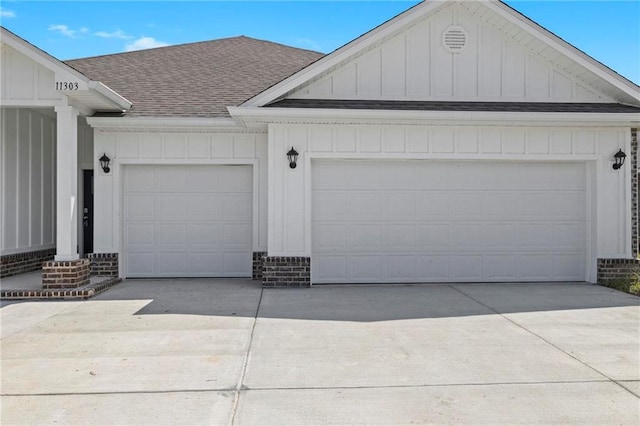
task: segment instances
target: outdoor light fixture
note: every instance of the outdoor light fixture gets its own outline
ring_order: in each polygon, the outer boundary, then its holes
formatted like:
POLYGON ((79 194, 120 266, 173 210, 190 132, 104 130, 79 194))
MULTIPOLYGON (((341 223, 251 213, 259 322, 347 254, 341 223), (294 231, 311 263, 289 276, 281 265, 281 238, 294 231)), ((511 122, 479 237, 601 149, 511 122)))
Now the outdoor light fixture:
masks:
POLYGON ((619 170, 625 162, 626 155, 621 149, 614 155, 615 162, 616 163, 612 165, 614 170, 619 170))
POLYGON ((102 157, 99 158, 100 164, 105 174, 110 172, 109 164, 110 162, 110 158, 105 154, 104 153, 102 157))
POLYGON ((292 146, 291 150, 288 151, 287 156, 289 161, 289 165, 291 169, 295 169, 297 165, 297 161, 298 153, 292 146))

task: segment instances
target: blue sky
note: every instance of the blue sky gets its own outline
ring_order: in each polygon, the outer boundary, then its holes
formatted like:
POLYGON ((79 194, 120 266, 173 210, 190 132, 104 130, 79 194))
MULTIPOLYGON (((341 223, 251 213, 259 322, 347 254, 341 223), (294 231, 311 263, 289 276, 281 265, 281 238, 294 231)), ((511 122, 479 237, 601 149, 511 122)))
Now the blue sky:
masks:
MULTIPOLYGON (((123 52, 129 50, 244 35, 328 53, 417 3, 415 0, 377 1, 208 1, 180 2, 166 1, 33 1, 2 0, 0 4, 0 19, 2 25, 59 59, 69 59, 123 52)), ((506 3, 634 82, 640 85, 640 0, 599 0, 577 1, 542 0, 508 0, 506 3)))

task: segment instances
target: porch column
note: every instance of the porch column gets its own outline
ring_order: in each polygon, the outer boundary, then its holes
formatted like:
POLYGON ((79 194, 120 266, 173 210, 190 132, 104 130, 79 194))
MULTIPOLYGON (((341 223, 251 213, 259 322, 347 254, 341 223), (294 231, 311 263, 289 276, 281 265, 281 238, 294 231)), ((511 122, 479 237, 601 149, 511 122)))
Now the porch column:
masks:
POLYGON ((70 261, 80 259, 77 250, 77 204, 78 200, 77 187, 77 148, 78 110, 71 106, 60 106, 55 108, 57 116, 56 180, 56 250, 55 261, 70 261))

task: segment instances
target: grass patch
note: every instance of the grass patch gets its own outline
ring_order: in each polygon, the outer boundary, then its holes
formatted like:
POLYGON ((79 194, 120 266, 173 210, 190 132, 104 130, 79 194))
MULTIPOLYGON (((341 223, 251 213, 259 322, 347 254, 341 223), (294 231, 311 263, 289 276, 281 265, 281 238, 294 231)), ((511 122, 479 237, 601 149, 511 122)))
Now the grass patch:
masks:
POLYGON ((634 273, 628 278, 621 278, 602 281, 602 285, 621 291, 640 296, 640 274, 634 273))

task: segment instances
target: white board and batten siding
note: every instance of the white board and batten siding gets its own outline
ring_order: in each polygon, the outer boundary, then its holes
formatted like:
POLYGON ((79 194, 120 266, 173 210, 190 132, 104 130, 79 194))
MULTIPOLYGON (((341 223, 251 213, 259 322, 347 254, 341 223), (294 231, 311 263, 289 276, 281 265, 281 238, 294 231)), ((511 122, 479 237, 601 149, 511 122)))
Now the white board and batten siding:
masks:
POLYGON ((55 89, 55 73, 7 45, 2 43, 0 55, 1 59, 0 64, 0 99, 5 106, 28 106, 32 107, 43 106, 47 107, 58 103, 63 100, 63 95, 55 89))
POLYGON ((55 119, 34 110, 2 107, 1 112, 1 141, 0 188, 1 236, 1 254, 8 254, 47 249, 55 247, 55 172, 56 132, 55 119))
POLYGON ((467 10, 467 4, 448 6, 399 33, 378 43, 347 62, 339 65, 292 92, 289 98, 333 99, 437 100, 443 101, 584 102, 616 102, 610 96, 600 93, 561 68, 563 58, 552 55, 533 37, 519 33, 515 39, 505 22, 496 22, 502 30, 480 20, 467 10), (466 43, 461 51, 452 54, 443 44, 443 33, 453 26, 462 27, 467 34, 466 43))
MULTIPOLYGON (((490 178, 492 169, 509 168, 515 179, 520 166, 525 177, 528 170, 556 170, 562 180, 555 183, 561 192, 549 195, 557 201, 569 201, 578 210, 563 230, 561 224, 550 221, 545 226, 556 227, 572 241, 581 241, 584 247, 571 253, 576 261, 567 266, 575 272, 558 271, 554 279, 595 279, 595 259, 599 257, 626 257, 630 249, 630 206, 626 206, 630 179, 630 168, 624 168, 619 172, 612 170, 612 156, 620 148, 629 152, 630 136, 627 128, 607 128, 466 126, 296 125, 281 124, 271 126, 270 149, 273 172, 270 176, 269 233, 269 253, 274 255, 311 256, 314 265, 315 252, 325 244, 315 241, 318 230, 316 220, 320 211, 314 190, 323 178, 322 164, 347 159, 369 170, 377 170, 371 166, 378 163, 381 175, 391 170, 389 180, 396 174, 393 164, 421 165, 413 178, 408 178, 404 191, 415 191, 410 182, 426 179, 419 174, 438 169, 440 178, 447 176, 448 167, 459 167, 466 179, 473 179, 474 173, 483 173, 490 178), (284 154, 292 145, 300 154, 298 167, 292 170, 288 168, 284 154), (578 200, 562 199, 563 184, 571 186, 581 194, 578 200), (575 270, 584 268, 579 276, 575 270)), ((472 218, 479 226, 471 232, 482 233, 490 224, 482 214, 472 218)), ((450 205, 466 191, 464 185, 453 189, 445 201, 450 205)), ((535 208, 533 200, 512 199, 516 202, 535 208)), ((389 193, 381 182, 376 197, 389 193)), ((489 280, 489 275, 482 277, 468 276, 468 280, 489 280)), ((362 184, 369 179, 363 175, 354 179, 362 184)), ((381 212, 379 223, 391 220, 381 212)), ((412 226, 427 225, 416 220, 412 226)), ((519 279, 528 280, 523 271, 519 279)), ((531 220, 545 222, 543 217, 531 220)), ((488 196, 495 193, 485 188, 488 196)))
POLYGON ((120 253, 120 276, 251 276, 252 251, 266 251, 267 169, 267 139, 265 134, 240 132, 184 133, 142 131, 138 132, 104 131, 97 129, 95 135, 95 152, 108 154, 112 160, 110 173, 106 174, 96 165, 95 181, 96 189, 95 210, 97 227, 94 234, 95 252, 120 253))

